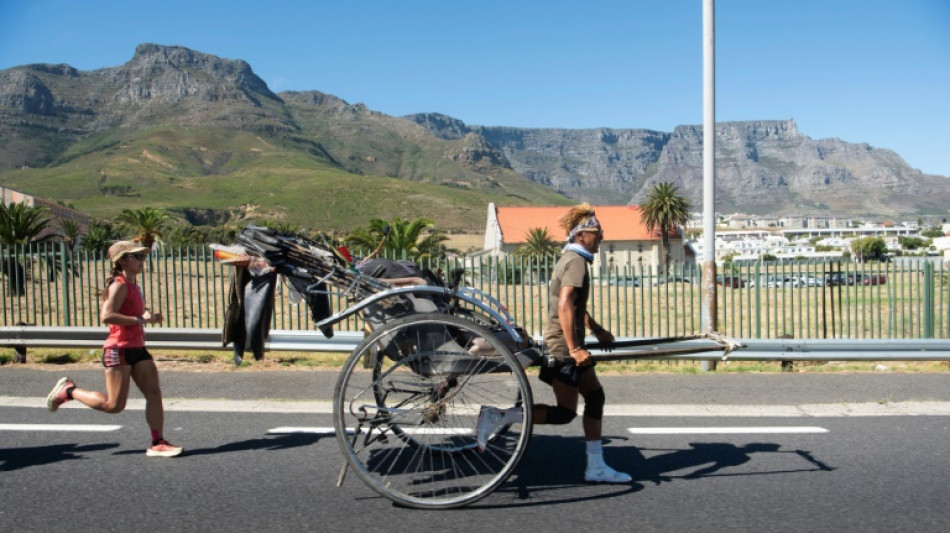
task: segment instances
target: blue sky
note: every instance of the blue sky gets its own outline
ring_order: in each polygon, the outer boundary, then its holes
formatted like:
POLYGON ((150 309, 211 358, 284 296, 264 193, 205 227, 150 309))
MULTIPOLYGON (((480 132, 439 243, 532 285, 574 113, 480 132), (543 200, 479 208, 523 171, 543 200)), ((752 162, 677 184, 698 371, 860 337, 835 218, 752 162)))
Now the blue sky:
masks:
MULTIPOLYGON (((226 58, 246 60, 272 90, 318 90, 390 115, 438 111, 473 125, 584 128, 647 128, 670 132, 678 124, 702 124, 702 0, 481 1, 477 2, 392 0, 224 1, 0 0, 0 69, 31 63, 65 63, 86 71, 127 63, 139 42, 179 45, 226 58)), ((802 133, 816 139, 833 137, 897 151, 914 169, 950 177, 950 0, 718 0, 716 7, 716 121, 795 119, 802 133)))

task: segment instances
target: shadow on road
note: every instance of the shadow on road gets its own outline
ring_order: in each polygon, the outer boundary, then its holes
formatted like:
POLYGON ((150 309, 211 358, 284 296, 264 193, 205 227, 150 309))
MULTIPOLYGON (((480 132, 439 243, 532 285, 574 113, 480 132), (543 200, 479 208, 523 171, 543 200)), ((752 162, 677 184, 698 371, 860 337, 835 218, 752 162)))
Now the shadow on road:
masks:
MULTIPOLYGON (((641 459, 636 470, 636 479, 653 482, 657 484, 678 479, 698 479, 704 477, 767 475, 817 471, 831 471, 835 469, 811 456, 810 452, 802 450, 780 450, 780 444, 759 442, 739 446, 729 443, 700 443, 689 443, 690 449, 659 449, 642 448, 636 449, 641 459), (720 472, 730 467, 734 467, 751 462, 755 453, 780 454, 792 454, 805 461, 801 468, 790 468, 737 472, 720 472), (668 452, 646 458, 642 453, 652 451, 668 452), (691 471, 677 475, 670 474, 685 470, 691 471)), ((797 458, 794 464, 799 464, 797 458)))
POLYGON ((34 447, 12 448, 0 448, 0 471, 10 471, 35 466, 43 465, 68 460, 84 459, 83 453, 103 450, 118 447, 118 443, 110 444, 81 445, 73 444, 64 444, 34 447))
MULTIPOLYGON (((508 481, 496 490, 494 496, 470 506, 477 509, 506 508, 590 501, 618 497, 643 490, 644 486, 635 481, 628 484, 589 484, 583 481, 586 459, 582 438, 567 438, 560 436, 534 435, 516 471, 508 481)), ((622 460, 621 456, 628 455, 628 447, 604 447, 605 461, 618 470, 634 474, 635 470, 630 461, 622 460)), ((605 445, 612 438, 604 437, 605 445)))
MULTIPOLYGON (((495 492, 507 502, 500 504, 496 498, 488 498, 484 503, 471 506, 475 508, 510 507, 558 504, 618 497, 644 490, 643 481, 655 484, 677 480, 691 480, 716 476, 774 475, 804 472, 832 471, 836 469, 813 457, 811 452, 803 450, 781 450, 778 443, 757 442, 739 446, 729 443, 689 443, 689 449, 656 449, 631 446, 609 446, 604 449, 606 462, 617 470, 630 473, 635 481, 625 485, 591 485, 582 481, 586 461, 582 442, 575 438, 536 435, 512 478, 495 492), (781 461, 783 468, 767 469, 772 460, 756 461, 756 454, 788 454, 793 462, 781 461), (755 464, 755 470, 729 470, 747 463, 755 464), (661 452, 647 457, 644 453, 661 452)), ((614 436, 613 441, 628 439, 614 436)))
MULTIPOLYGON (((262 450, 276 451, 314 444, 319 440, 327 437, 335 439, 333 435, 328 435, 301 433, 294 433, 290 434, 283 434, 234 442, 229 442, 216 447, 197 448, 191 449, 186 447, 182 457, 198 456, 234 452, 262 450)), ((143 452, 136 450, 116 451, 114 455, 139 454, 143 452)))

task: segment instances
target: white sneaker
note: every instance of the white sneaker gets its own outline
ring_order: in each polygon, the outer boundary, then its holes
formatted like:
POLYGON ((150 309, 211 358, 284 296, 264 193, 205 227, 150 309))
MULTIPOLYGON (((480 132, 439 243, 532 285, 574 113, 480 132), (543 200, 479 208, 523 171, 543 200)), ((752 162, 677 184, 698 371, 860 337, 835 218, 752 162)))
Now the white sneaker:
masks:
POLYGON ((608 466, 588 467, 585 472, 585 481, 593 483, 628 483, 632 481, 632 477, 628 474, 614 470, 608 466))
POLYGON ((476 432, 477 446, 478 452, 483 452, 490 437, 498 432, 505 425, 505 412, 499 408, 488 406, 482 406, 479 414, 476 432))

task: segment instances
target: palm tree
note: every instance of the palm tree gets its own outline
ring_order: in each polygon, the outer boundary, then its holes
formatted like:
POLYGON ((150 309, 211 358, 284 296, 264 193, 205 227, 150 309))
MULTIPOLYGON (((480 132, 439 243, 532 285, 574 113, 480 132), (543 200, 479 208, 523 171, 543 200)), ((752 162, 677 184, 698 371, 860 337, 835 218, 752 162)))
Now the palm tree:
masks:
POLYGON ((16 203, 8 205, 0 205, 0 244, 7 246, 18 244, 25 244, 31 241, 49 225, 49 219, 47 218, 48 210, 45 206, 29 206, 23 203, 16 203))
POLYGON ((175 219, 172 215, 161 209, 147 207, 134 210, 128 209, 124 209, 121 214, 116 217, 116 221, 125 224, 138 233, 134 239, 144 247, 151 248, 157 238, 162 237, 162 230, 167 221, 175 219))
POLYGON ((504 264, 507 270, 509 264, 512 270, 510 279, 506 272, 506 278, 514 282, 518 280, 526 280, 525 276, 539 283, 546 283, 554 266, 550 260, 546 260, 560 251, 561 245, 551 237, 547 228, 537 227, 528 229, 526 241, 516 249, 514 255, 521 258, 521 264, 517 265, 513 262, 504 264), (524 263, 527 257, 527 265, 524 263))
MULTIPOLYGON (((47 217, 48 209, 42 206, 29 206, 23 203, 15 203, 7 205, 0 204, 0 245, 7 247, 28 244, 49 225, 49 221, 47 217)), ((12 294, 20 295, 25 288, 26 278, 26 270, 19 257, 9 255, 1 259, 0 268, 8 277, 12 294)))
POLYGON ((72 252, 81 234, 81 227, 77 221, 69 219, 60 219, 59 224, 60 236, 68 252, 72 252))
POLYGON ((670 252, 669 243, 670 235, 677 232, 677 227, 686 225, 690 218, 690 204, 688 200, 679 194, 678 187, 669 182, 662 182, 653 186, 648 195, 646 200, 640 207, 644 224, 651 233, 660 233, 664 250, 664 270, 668 272, 670 260, 670 252))
POLYGON ((560 250, 560 244, 550 236, 547 228, 538 227, 529 229, 525 243, 518 247, 515 253, 520 256, 539 256, 543 257, 555 254, 560 250))
POLYGON ((404 252, 409 259, 415 259, 442 256, 449 250, 443 243, 449 239, 441 230, 433 230, 433 221, 426 218, 419 218, 411 221, 397 217, 391 221, 386 221, 378 218, 370 220, 367 227, 357 229, 343 240, 348 244, 368 250, 376 250, 385 256, 392 257, 401 257, 404 252), (429 231, 428 235, 422 237, 424 231, 429 231))

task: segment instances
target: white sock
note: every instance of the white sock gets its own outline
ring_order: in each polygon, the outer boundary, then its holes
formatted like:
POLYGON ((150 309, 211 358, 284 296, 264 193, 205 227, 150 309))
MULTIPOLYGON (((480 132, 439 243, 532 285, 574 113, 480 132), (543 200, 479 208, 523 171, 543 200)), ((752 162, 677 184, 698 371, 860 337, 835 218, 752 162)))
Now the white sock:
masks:
POLYGON ((505 424, 508 425, 518 423, 520 423, 522 419, 522 407, 512 407, 504 410, 505 414, 505 424))
POLYGON ((585 441, 586 443, 587 468, 598 468, 607 466, 603 460, 602 441, 598 439, 599 440, 593 440, 585 441))

